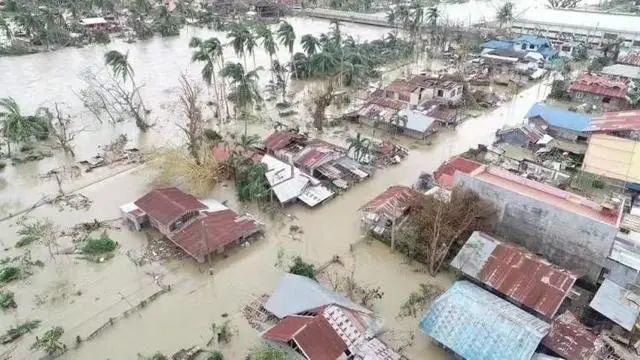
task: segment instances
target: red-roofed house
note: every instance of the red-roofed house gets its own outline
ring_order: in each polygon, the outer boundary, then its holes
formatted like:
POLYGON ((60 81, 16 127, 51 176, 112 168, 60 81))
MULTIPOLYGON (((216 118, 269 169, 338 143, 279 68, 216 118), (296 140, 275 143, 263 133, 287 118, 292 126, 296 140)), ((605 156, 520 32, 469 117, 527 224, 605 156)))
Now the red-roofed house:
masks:
POLYGON ((454 176, 457 171, 460 171, 465 173, 469 173, 482 166, 482 164, 465 158, 460 156, 456 156, 440 165, 439 169, 436 169, 433 176, 436 182, 442 187, 449 190, 453 189, 454 185, 454 176))
POLYGON ((210 200, 206 204, 174 187, 170 188, 154 189, 135 202, 124 205, 120 207, 123 219, 138 230, 147 225, 153 227, 199 262, 203 262, 208 255, 221 252, 230 247, 244 241, 249 237, 261 231, 260 224, 249 216, 241 216, 221 204, 210 200))
POLYGON ((275 131, 264 139, 263 143, 267 153, 272 155, 276 152, 283 149, 292 144, 298 141, 305 139, 305 136, 291 131, 275 131))
POLYGON ((600 204, 566 191, 516 175, 505 170, 484 165, 469 173, 457 171, 454 176, 454 184, 473 191, 493 205, 496 211, 496 221, 495 230, 498 235, 519 243, 531 251, 540 254, 554 263, 585 277, 587 281, 596 282, 605 264, 616 235, 622 207, 609 204, 600 204))
POLYGON ((265 339, 285 344, 289 346, 309 360, 333 360, 342 359, 346 360, 350 354, 346 344, 329 323, 323 315, 305 316, 295 315, 286 317, 273 327, 265 332, 263 336, 265 339))
POLYGON ((411 188, 404 186, 392 186, 368 202, 360 208, 361 216, 361 223, 366 231, 371 231, 379 235, 389 230, 393 225, 399 226, 414 201, 421 195, 416 191, 411 188))
POLYGON ((587 102, 599 107, 607 109, 622 109, 630 107, 626 99, 628 85, 625 81, 613 79, 602 75, 584 73, 570 84, 569 91, 574 101, 583 103, 587 102))
POLYGON ((619 136, 626 137, 635 132, 640 132, 640 110, 625 110, 627 111, 608 112, 598 117, 593 118, 587 130, 588 132, 597 133, 602 133, 619 136))

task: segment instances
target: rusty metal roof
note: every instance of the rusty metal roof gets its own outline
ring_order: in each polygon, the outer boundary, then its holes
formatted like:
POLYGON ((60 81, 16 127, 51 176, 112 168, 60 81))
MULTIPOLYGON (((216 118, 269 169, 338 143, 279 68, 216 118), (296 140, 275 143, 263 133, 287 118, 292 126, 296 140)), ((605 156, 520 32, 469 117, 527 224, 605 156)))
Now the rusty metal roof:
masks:
POLYGON ((440 165, 434 172, 434 178, 440 186, 451 190, 454 186, 454 176, 456 171, 460 171, 468 174, 483 165, 473 160, 470 160, 460 156, 456 156, 440 165))
POLYGON ((403 213, 420 194, 411 188, 404 186, 392 186, 362 206, 361 210, 378 212, 380 211, 390 215, 401 213, 403 213))
POLYGON ((451 263, 453 267, 460 270, 469 276, 479 281, 547 318, 552 318, 555 314, 577 279, 577 275, 550 263, 544 259, 514 244, 506 243, 482 232, 474 232, 451 263))
POLYGON ((222 248, 240 239, 253 235, 259 231, 259 227, 255 220, 240 215, 229 209, 219 211, 207 212, 202 216, 169 236, 170 240, 172 241, 190 255, 198 260, 202 259, 207 255, 213 253, 222 248))
POLYGON ((623 131, 640 131, 640 110, 629 110, 625 111, 608 112, 601 116, 593 118, 588 127, 587 131, 594 132, 623 131))
POLYGON ((577 320, 573 314, 567 311, 555 319, 551 325, 550 331, 541 343, 557 354, 567 360, 579 360, 590 359, 597 349, 598 337, 592 332, 577 320))
POLYGON ((304 139, 304 135, 299 134, 291 131, 275 131, 266 138, 263 141, 265 148, 269 151, 273 152, 282 149, 286 147, 295 141, 298 140, 304 139))
POLYGON ((208 207, 191 195, 184 193, 180 189, 174 187, 154 189, 133 203, 137 206, 149 216, 165 226, 169 225, 182 216, 190 212, 203 210, 208 207))
POLYGON ((266 331, 262 336, 264 338, 268 340, 282 342, 289 342, 297 333, 315 318, 312 316, 291 315, 286 317, 280 321, 274 326, 266 331))
POLYGON ((572 82, 569 88, 570 91, 577 91, 624 99, 627 94, 627 83, 623 81, 617 80, 601 75, 585 73, 572 82))
POLYGON ((631 52, 626 55, 621 59, 617 63, 635 66, 640 66, 640 52, 631 52))

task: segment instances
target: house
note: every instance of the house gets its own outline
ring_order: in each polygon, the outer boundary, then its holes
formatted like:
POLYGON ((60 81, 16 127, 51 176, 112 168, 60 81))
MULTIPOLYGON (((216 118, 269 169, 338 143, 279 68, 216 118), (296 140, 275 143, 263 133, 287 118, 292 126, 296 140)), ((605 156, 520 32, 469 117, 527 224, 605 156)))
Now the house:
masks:
POLYGON ((316 281, 302 276, 287 273, 264 305, 264 309, 279 319, 278 323, 263 333, 262 338, 289 347, 306 359, 313 360, 337 359, 372 360, 401 360, 401 356, 383 342, 375 337, 379 330, 379 322, 371 311, 328 289, 316 281))
POLYGON ((631 183, 640 183, 640 145, 639 141, 624 138, 605 134, 593 134, 590 139, 582 166, 582 170, 591 173, 631 183))
POLYGON ((423 140, 435 133, 440 129, 440 125, 436 118, 429 116, 429 110, 423 110, 423 111, 411 109, 406 109, 399 112, 400 120, 398 124, 394 124, 403 134, 414 138, 423 140))
POLYGON ((438 185, 445 189, 452 190, 455 185, 454 182, 454 176, 456 172, 470 173, 482 166, 482 164, 472 160, 460 156, 456 156, 441 164, 433 173, 433 177, 438 185))
POLYGON ((461 100, 463 93, 463 86, 461 82, 454 81, 428 75, 421 74, 414 76, 409 79, 398 79, 394 81, 384 89, 382 93, 385 98, 399 101, 411 105, 419 105, 427 101, 437 101, 444 104, 455 104, 461 100))
POLYGON ((608 203, 600 204, 569 192, 519 176, 503 169, 484 165, 469 173, 457 171, 454 176, 454 185, 476 192, 479 197, 492 204, 496 211, 495 231, 497 235, 505 237, 548 259, 555 264, 584 276, 585 281, 595 283, 598 279, 608 256, 618 230, 618 225, 621 214, 621 207, 608 203))
POLYGON ((472 279, 504 296, 514 304, 523 306, 544 319, 553 319, 556 313, 571 290, 577 278, 576 274, 556 266, 536 255, 517 245, 505 242, 485 233, 476 231, 472 234, 453 260, 450 265, 472 279))
POLYGON ((620 137, 629 138, 637 137, 640 132, 640 110, 625 110, 627 111, 607 112, 600 116, 594 117, 587 128, 587 132, 594 134, 606 134, 620 137))
POLYGON ((387 232, 392 230, 392 226, 400 226, 402 222, 405 218, 413 202, 419 198, 420 194, 409 187, 397 185, 398 186, 392 186, 368 202, 360 208, 361 215, 361 224, 366 231, 371 231, 378 235, 382 235, 387 232))
POLYGON ((569 87, 569 92, 573 101, 584 103, 588 103, 597 107, 607 110, 624 109, 629 107, 626 97, 628 89, 627 82, 607 77, 603 75, 584 73, 571 83, 569 87))
POLYGON ((576 41, 588 42, 590 47, 598 48, 605 43, 616 39, 620 37, 624 39, 622 47, 627 48, 640 46, 640 29, 637 25, 637 16, 604 12, 584 11, 573 9, 554 9, 542 7, 532 7, 518 14, 511 23, 511 31, 517 34, 528 35, 534 35, 546 38, 553 42, 563 42, 570 38, 576 41))
POLYGON ((589 115, 571 111, 541 103, 536 103, 531 107, 526 115, 527 123, 539 129, 550 136, 576 142, 586 142, 588 138, 587 130, 591 121, 591 117, 589 115))
POLYGON ((627 81, 632 80, 640 80, 640 66, 634 66, 622 64, 616 64, 605 67, 599 72, 609 77, 627 81))
POLYGON ((531 35, 523 35, 513 39, 503 40, 491 40, 480 45, 483 50, 481 54, 492 54, 496 56, 504 56, 513 57, 521 59, 528 53, 537 53, 541 55, 543 59, 548 60, 552 59, 557 56, 558 52, 553 48, 551 43, 547 38, 531 35), (514 54, 510 56, 505 54, 514 54))
POLYGON ((294 166, 283 162, 270 155, 265 155, 260 162, 267 167, 266 178, 273 192, 281 204, 285 205, 300 200, 311 208, 328 200, 334 196, 334 193, 323 185, 318 179, 304 173, 294 166))
POLYGON ((637 289, 631 289, 628 287, 618 285, 606 277, 598 289, 589 306, 598 312, 614 322, 627 331, 632 332, 640 329, 639 316, 640 318, 640 295, 637 289))
POLYGON ((548 324, 514 305, 467 281, 458 281, 432 303, 420 323, 421 330, 428 336, 453 352, 459 357, 465 359, 497 359, 530 360, 536 349, 549 330, 548 324))
POLYGON ((109 22, 103 17, 93 17, 91 18, 84 18, 80 20, 80 24, 87 30, 93 32, 98 32, 107 31, 110 26, 109 22))
POLYGON ((498 130, 496 134, 498 141, 527 149, 534 150, 540 146, 544 146, 546 141, 544 130, 532 124, 526 124, 516 127, 508 127, 498 130))
POLYGON ((248 215, 239 215, 221 203, 211 200, 203 202, 175 187, 154 189, 136 201, 120 207, 122 217, 125 222, 139 230, 146 226, 156 229, 176 245, 199 262, 204 262, 209 255, 220 253, 229 248, 244 242, 249 238, 261 231, 261 224, 248 215))
POLYGON ((388 99, 396 100, 405 103, 413 105, 418 105, 422 100, 422 92, 423 90, 420 86, 420 84, 412 82, 408 80, 402 79, 397 79, 390 84, 384 88, 384 97, 388 99))
POLYGON ((619 58, 618 63, 621 64, 628 65, 636 67, 640 67, 640 52, 629 52, 619 58))

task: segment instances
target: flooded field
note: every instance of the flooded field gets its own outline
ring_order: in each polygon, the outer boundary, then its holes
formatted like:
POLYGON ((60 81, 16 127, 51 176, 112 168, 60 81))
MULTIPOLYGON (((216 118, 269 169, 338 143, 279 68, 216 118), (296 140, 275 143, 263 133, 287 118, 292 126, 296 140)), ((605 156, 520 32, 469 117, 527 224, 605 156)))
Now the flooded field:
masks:
MULTIPOLYGON (((133 262, 142 256, 147 241, 146 234, 123 229, 109 231, 110 236, 120 244, 116 256, 102 263, 87 262, 74 255, 57 255, 52 258, 45 247, 32 245, 32 259, 44 261, 44 267, 33 266, 33 275, 7 286, 16 294, 17 309, 0 314, 0 330, 28 319, 42 319, 41 328, 8 346, 0 347, 0 358, 29 359, 39 356, 29 348, 35 336, 56 325, 65 328, 63 340, 70 349, 62 358, 77 359, 133 359, 138 354, 150 355, 157 351, 169 354, 181 349, 206 343, 211 336, 210 325, 230 318, 236 332, 230 343, 220 348, 228 359, 241 359, 259 338, 240 313, 241 306, 254 297, 274 289, 283 272, 276 264, 279 252, 291 256, 299 255, 317 265, 324 264, 336 255, 355 262, 355 278, 359 283, 380 287, 385 296, 373 306, 383 318, 391 333, 403 339, 416 335, 405 354, 412 359, 446 359, 448 355, 419 333, 417 318, 396 319, 401 305, 420 283, 432 283, 446 287, 453 279, 445 273, 434 279, 415 264, 406 264, 404 259, 381 244, 364 242, 359 231, 358 207, 392 184, 411 185, 422 171, 431 172, 443 161, 476 145, 492 143, 496 130, 507 124, 517 124, 532 104, 547 95, 548 87, 538 83, 490 113, 466 121, 455 129, 442 132, 429 146, 399 137, 411 150, 408 158, 398 166, 378 171, 375 176, 316 210, 294 205, 272 214, 238 204, 231 184, 220 184, 209 196, 221 201, 228 200, 231 207, 257 214, 265 224, 265 236, 248 247, 236 249, 206 266, 187 259, 138 266, 133 262), (168 284, 172 289, 143 307, 124 316, 124 312, 157 293, 168 284), (297 225, 304 231, 300 240, 292 239, 289 232, 290 225, 297 225), (87 338, 93 333, 93 338, 76 346, 76 337, 87 338)), ((0 97, 13 96, 27 113, 54 101, 63 101, 89 122, 74 92, 83 87, 77 75, 87 67, 101 67, 104 50, 113 48, 129 52, 139 82, 145 84, 144 92, 158 122, 147 135, 138 136, 132 124, 97 126, 77 140, 78 159, 95 154, 97 145, 107 143, 123 132, 145 151, 161 145, 179 144, 183 138, 175 126, 178 77, 182 71, 197 79, 201 67, 191 64, 187 41, 192 36, 225 36, 201 29, 185 29, 180 37, 129 44, 118 43, 81 49, 66 49, 51 53, 0 59, 0 73, 4 74, 0 88, 0 97)), ((78 223, 118 218, 118 206, 136 199, 152 187, 153 165, 134 167, 106 167, 65 184, 67 190, 78 190, 94 202, 89 210, 60 211, 52 206, 39 206, 29 216, 51 219, 63 229, 78 223)), ((43 182, 37 175, 70 160, 60 156, 5 169, 0 197, 3 217, 31 205, 43 195, 56 192, 54 182, 43 182)), ((0 223, 0 258, 19 256, 24 250, 12 248, 17 239, 15 217, 0 223)), ((329 22, 295 18, 290 20, 299 37, 306 33, 320 34, 328 29, 329 22)), ((385 29, 346 24, 343 31, 363 40, 379 38, 385 29)), ((342 144, 347 133, 359 131, 368 135, 373 129, 350 127, 329 130, 320 136, 342 144)), ((263 135, 271 130, 270 124, 254 124, 249 128, 251 133, 263 135)), ((256 52, 256 65, 267 66, 269 60, 260 52, 256 52)), ((305 95, 305 83, 293 86, 300 95, 305 95)), ((61 240, 59 252, 72 245, 61 240)), ((287 58, 282 48, 278 56, 287 58)), ((229 49, 228 59, 235 58, 229 49)))

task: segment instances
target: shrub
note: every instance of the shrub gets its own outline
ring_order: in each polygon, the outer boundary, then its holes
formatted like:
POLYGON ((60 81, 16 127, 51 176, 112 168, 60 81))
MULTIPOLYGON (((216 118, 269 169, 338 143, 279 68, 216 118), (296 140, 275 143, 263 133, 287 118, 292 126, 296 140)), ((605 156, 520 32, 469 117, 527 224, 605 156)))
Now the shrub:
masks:
POLYGON ((110 238, 105 232, 98 238, 92 238, 88 239, 84 245, 81 250, 83 254, 92 255, 97 255, 107 253, 116 249, 117 243, 110 238))
POLYGON ((45 351, 49 355, 53 355, 62 353, 66 350, 66 346, 59 341, 65 330, 61 327, 54 327, 42 334, 42 337, 36 337, 36 342, 30 347, 33 349, 39 349, 45 351))
POLYGON ((300 256, 294 257, 293 264, 290 266, 289 271, 290 273, 298 275, 307 277, 311 279, 316 280, 315 273, 315 266, 311 264, 304 262, 300 256))
POLYGON ((215 351, 209 355, 207 359, 208 360, 224 360, 224 358, 223 354, 219 351, 215 351))
POLYGON ((23 335, 38 327, 41 321, 37 320, 33 320, 31 321, 27 321, 15 327, 11 328, 4 333, 0 338, 0 344, 7 344, 17 339, 23 335))
POLYGON ((19 267, 13 266, 7 266, 0 269, 0 284, 8 283, 15 280, 19 279, 21 275, 21 270, 19 267))
POLYGON ((605 187, 605 183, 602 180, 598 179, 594 179, 592 182, 592 187, 598 189, 603 189, 605 187))
POLYGON ((17 305, 14 299, 14 293, 10 291, 6 291, 0 290, 0 308, 4 310, 5 309, 13 308, 17 307, 17 305))

